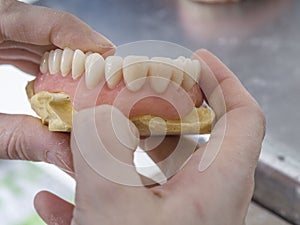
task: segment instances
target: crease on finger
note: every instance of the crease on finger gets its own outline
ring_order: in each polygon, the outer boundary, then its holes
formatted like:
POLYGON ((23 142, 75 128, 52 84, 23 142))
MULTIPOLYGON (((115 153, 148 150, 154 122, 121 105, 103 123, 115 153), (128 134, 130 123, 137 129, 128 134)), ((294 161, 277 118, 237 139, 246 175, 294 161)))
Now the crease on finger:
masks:
POLYGON ((34 63, 29 61, 21 60, 16 60, 0 59, 0 65, 3 64, 12 65, 24 72, 33 75, 37 75, 39 72, 39 64, 34 63))
POLYGON ((11 60, 21 60, 28 61, 34 63, 39 64, 41 60, 41 56, 23 49, 0 49, 0 59, 11 60))
POLYGON ((55 46, 53 45, 38 45, 15 41, 9 40, 1 43, 0 44, 0 50, 10 49, 8 50, 18 49, 25 50, 33 54, 35 54, 41 57, 45 51, 51 50, 55 48, 55 46))

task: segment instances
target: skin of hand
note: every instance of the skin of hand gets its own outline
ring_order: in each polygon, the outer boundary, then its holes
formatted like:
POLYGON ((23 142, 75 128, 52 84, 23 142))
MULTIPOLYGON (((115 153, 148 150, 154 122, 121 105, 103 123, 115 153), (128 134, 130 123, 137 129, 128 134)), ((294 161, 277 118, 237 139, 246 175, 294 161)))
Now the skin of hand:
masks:
MULTIPOLYGON (((94 31, 87 25, 74 16, 68 13, 37 6, 33 6, 13 0, 0 0, 0 64, 11 64, 24 71, 36 76, 39 72, 39 66, 41 58, 44 52, 56 48, 62 48, 69 47, 73 49, 79 48, 84 51, 91 51, 103 54, 114 51, 114 45, 103 36, 94 31)), ((67 170, 72 170, 73 167, 69 141, 69 135, 60 133, 49 132, 47 127, 42 125, 38 119, 29 116, 21 115, 10 115, 0 114, 0 158, 5 159, 17 159, 49 162, 67 170)))
POLYGON ((77 183, 76 192, 75 206, 48 192, 40 192, 35 199, 35 206, 38 212, 48 225, 56 224, 65 225, 101 224, 105 225, 118 224, 138 225, 142 224, 207 225, 243 225, 254 187, 254 173, 257 163, 265 130, 265 117, 260 107, 242 85, 238 79, 219 59, 206 50, 200 50, 195 53, 200 59, 202 65, 210 72, 202 75, 199 83, 209 104, 214 110, 216 114, 216 123, 211 134, 210 140, 195 151, 183 167, 165 184, 152 187, 145 187, 133 167, 124 168, 124 164, 132 165, 133 150, 138 144, 136 128, 115 108, 107 105, 81 111, 74 118, 74 129, 71 136, 71 145, 74 158, 75 178, 77 183), (211 155, 204 151, 210 146, 214 152, 215 147, 219 148, 218 153, 208 167, 200 163, 205 159, 209 159, 211 155), (116 156, 124 163, 115 167, 109 160, 106 153, 116 156), (90 164, 86 157, 89 152, 95 152, 94 164, 90 164), (111 120, 114 113, 119 114, 117 121, 111 120), (220 108, 222 94, 225 106, 220 108), (127 181, 135 186, 124 185, 127 181), (212 82, 213 77, 217 83, 212 82), (86 149, 81 149, 82 145, 86 149), (113 125, 116 121, 117 126, 113 125))

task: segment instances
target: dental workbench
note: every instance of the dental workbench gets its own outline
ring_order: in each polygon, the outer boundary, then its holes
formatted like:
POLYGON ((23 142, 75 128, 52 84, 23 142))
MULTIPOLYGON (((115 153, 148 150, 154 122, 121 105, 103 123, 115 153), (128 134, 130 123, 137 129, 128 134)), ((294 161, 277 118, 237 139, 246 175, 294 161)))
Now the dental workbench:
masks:
POLYGON ((300 90, 300 69, 299 64, 300 42, 300 0, 242 0, 238 3, 220 4, 203 4, 188 0, 150 0, 146 1, 138 0, 42 0, 35 3, 36 4, 69 12, 79 17, 97 31, 103 34, 118 46, 126 43, 143 40, 161 40, 176 43, 194 51, 200 48, 206 48, 218 56, 239 78, 251 94, 257 99, 265 113, 267 120, 267 131, 255 176, 256 184, 253 200, 248 213, 247 224, 252 225, 284 225, 293 224, 300 225, 300 116, 300 106, 299 102, 300 90))

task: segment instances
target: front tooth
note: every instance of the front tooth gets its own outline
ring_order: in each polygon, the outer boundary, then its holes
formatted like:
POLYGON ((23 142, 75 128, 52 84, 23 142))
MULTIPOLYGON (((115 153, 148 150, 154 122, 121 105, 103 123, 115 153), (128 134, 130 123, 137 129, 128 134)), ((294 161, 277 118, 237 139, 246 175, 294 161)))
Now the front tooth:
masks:
POLYGON ((72 77, 74 80, 81 76, 83 74, 85 67, 85 62, 86 56, 81 50, 77 49, 78 50, 75 50, 72 62, 72 77))
POLYGON ((105 76, 108 87, 111 89, 115 88, 117 84, 121 81, 122 77, 122 67, 123 61, 122 57, 118 56, 110 56, 106 58, 105 69, 105 76))
POLYGON ((148 62, 149 58, 145 56, 128 56, 124 58, 123 65, 123 73, 124 81, 126 85, 129 90, 134 92, 139 90, 144 84, 145 83, 148 71, 148 66, 149 68, 148 62))
POLYGON ((95 88, 102 79, 104 76, 104 71, 105 63, 103 58, 100 54, 96 53, 94 53, 87 56, 85 64, 85 79, 86 85, 88 89, 92 89, 95 88))
POLYGON ((53 75, 58 73, 60 69, 60 64, 62 55, 62 51, 61 49, 57 49, 55 50, 51 50, 49 54, 49 57, 48 66, 50 74, 52 74, 53 75))
POLYGON ((65 48, 63 51, 62 55, 60 69, 63 77, 67 76, 70 72, 72 67, 72 63, 74 52, 73 50, 69 48, 65 48))
POLYGON ((197 60, 186 59, 184 63, 184 79, 182 83, 183 88, 188 91, 199 81, 201 72, 201 66, 199 61, 197 60))
POLYGON ((179 87, 182 83, 184 75, 184 64, 185 58, 183 57, 179 57, 172 62, 174 62, 174 66, 172 78, 171 78, 178 86, 179 87))
POLYGON ((45 52, 41 60, 40 67, 40 71, 43 75, 44 74, 48 72, 48 66, 49 52, 45 52))
POLYGON ((169 83, 172 76, 172 72, 174 67, 172 60, 168 58, 158 57, 153 57, 151 60, 149 71, 150 81, 151 86, 154 91, 158 93, 163 93, 167 88, 169 83))

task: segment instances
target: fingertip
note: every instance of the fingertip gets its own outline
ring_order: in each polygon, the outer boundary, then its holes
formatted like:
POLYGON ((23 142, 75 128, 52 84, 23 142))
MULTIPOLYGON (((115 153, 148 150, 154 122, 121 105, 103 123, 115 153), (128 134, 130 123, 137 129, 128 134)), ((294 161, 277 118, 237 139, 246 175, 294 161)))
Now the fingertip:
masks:
POLYGON ((38 193, 37 193, 34 199, 34 206, 38 214, 46 223, 50 225, 53 224, 68 225, 71 223, 73 210, 74 206, 71 204, 62 199, 55 195, 47 191, 42 191, 38 193))
POLYGON ((40 201, 43 196, 44 195, 46 191, 41 191, 37 193, 34 197, 33 204, 34 204, 34 208, 38 211, 40 207, 39 208, 40 204, 41 201, 40 201))
POLYGON ((43 190, 43 191, 38 192, 34 197, 33 204, 35 209, 38 214, 43 220, 44 221, 46 222, 47 212, 45 210, 45 205, 44 207, 45 203, 44 205, 46 198, 47 194, 49 194, 49 192, 43 190))
POLYGON ((102 55, 105 59, 109 56, 110 56, 114 55, 116 51, 116 47, 109 49, 104 53, 102 55))
POLYGON ((197 57, 200 57, 206 54, 213 54, 211 52, 204 48, 203 48, 196 50, 197 51, 193 54, 197 57))
POLYGON ((93 31, 91 37, 94 42, 97 43, 104 48, 115 48, 115 45, 106 37, 102 34, 99 33, 95 31, 93 31))
MULTIPOLYGON (((139 141, 139 132, 136 126, 117 108, 113 106, 109 105, 100 105, 102 106, 98 106, 95 108, 96 114, 96 122, 98 125, 98 127, 105 126, 107 127, 107 132, 111 131, 111 137, 115 135, 116 141, 118 141, 123 147, 128 148, 128 149, 133 151, 137 148, 139 141), (107 118, 104 120, 102 120, 102 117, 107 118)), ((132 152, 128 153, 131 154, 132 152)))
POLYGON ((91 48, 94 48, 89 50, 95 50, 93 51, 99 52, 103 54, 107 52, 114 53, 116 47, 108 38, 101 34, 93 30, 90 36, 90 40, 91 48))

